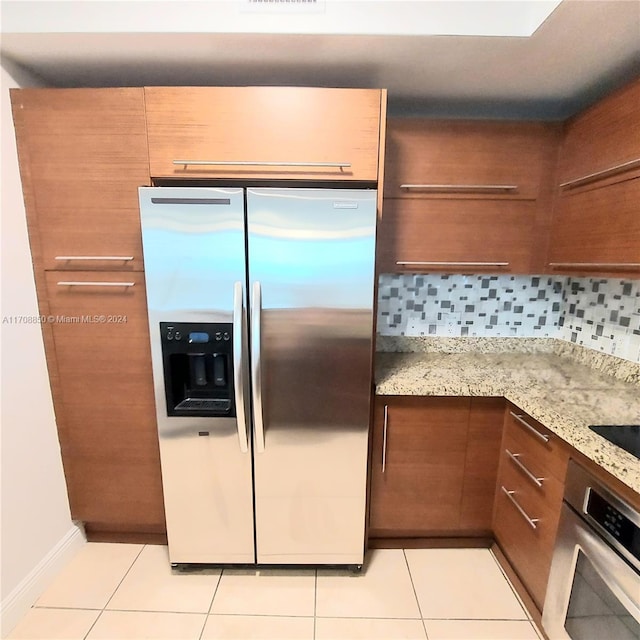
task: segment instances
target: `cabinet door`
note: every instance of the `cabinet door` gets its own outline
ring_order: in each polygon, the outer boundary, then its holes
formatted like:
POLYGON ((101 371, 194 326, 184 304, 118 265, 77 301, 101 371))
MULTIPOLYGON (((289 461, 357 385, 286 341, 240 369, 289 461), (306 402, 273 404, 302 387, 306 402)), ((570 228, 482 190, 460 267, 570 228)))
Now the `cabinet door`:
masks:
POLYGON ((505 402, 503 398, 471 398, 468 439, 466 452, 463 489, 460 516, 460 530, 465 531, 483 532, 490 534, 492 527, 492 516, 504 420, 505 402))
POLYGON ((584 274, 596 274, 635 278, 640 275, 640 177, 601 186, 594 185, 590 188, 560 195, 555 204, 553 224, 551 229, 550 266, 559 273, 584 274))
POLYGON ((536 206, 534 202, 418 199, 384 199, 382 219, 379 226, 377 252, 377 264, 379 272, 396 273, 404 271, 413 272, 445 271, 530 273, 533 257, 532 239, 535 233, 536 206))
POLYGON ((109 89, 34 89, 12 90, 13 110, 22 180, 33 254, 45 269, 103 269, 133 271, 143 269, 137 188, 149 184, 149 174, 143 90, 139 88, 109 89))
POLYGON ((381 90, 266 87, 146 87, 145 91, 151 173, 152 177, 189 178, 206 177, 252 179, 357 180, 377 181, 381 101, 381 90))
POLYGON ((576 187, 597 180, 608 182, 640 175, 640 78, 569 120, 566 124, 558 165, 558 184, 571 183, 576 187), (580 180, 586 178, 586 183, 580 180))
POLYGON ((469 414, 469 398, 377 397, 376 401, 373 433, 370 508, 370 537, 397 537, 439 534, 446 535, 458 530, 462 494, 469 414))
POLYGON ((109 531, 163 532, 164 514, 150 355, 148 326, 143 275, 139 273, 97 272, 61 272, 49 271, 46 281, 58 372, 58 397, 56 403, 60 443, 73 518, 89 523, 93 528, 109 531))
POLYGON ((548 164, 555 159, 556 126, 540 123, 444 121, 412 118, 394 118, 387 121, 385 176, 385 197, 477 199, 515 199, 536 200, 548 164))

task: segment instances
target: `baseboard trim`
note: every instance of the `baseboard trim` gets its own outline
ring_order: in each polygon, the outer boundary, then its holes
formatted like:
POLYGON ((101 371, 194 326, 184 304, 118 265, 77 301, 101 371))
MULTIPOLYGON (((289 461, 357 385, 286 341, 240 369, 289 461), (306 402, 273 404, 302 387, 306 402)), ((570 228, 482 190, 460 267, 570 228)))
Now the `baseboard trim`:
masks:
POLYGON ((68 531, 34 568, 2 602, 0 610, 1 630, 1 638, 6 637, 42 594, 52 581, 55 576, 62 568, 86 542, 84 531, 74 524, 68 531))

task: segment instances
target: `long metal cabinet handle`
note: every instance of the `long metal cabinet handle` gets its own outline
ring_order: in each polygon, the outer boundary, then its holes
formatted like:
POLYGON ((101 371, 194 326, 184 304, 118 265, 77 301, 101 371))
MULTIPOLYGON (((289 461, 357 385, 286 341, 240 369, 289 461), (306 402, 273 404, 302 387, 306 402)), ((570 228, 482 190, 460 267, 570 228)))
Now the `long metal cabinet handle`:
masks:
POLYGON ((397 261, 395 265, 402 266, 425 266, 444 267, 448 266, 475 267, 507 267, 511 264, 508 262, 457 262, 425 261, 397 261))
POLYGON ((519 459, 521 454, 517 453, 513 453, 506 448, 505 451, 514 464, 534 483, 537 487, 542 488, 542 482, 546 479, 543 477, 539 478, 534 475, 519 459))
POLYGON ((244 398, 244 347, 245 343, 244 328, 244 317, 243 290, 241 282, 235 282, 234 287, 233 310, 233 351, 234 373, 234 381, 237 427, 241 453, 248 453, 247 423, 246 420, 244 398))
POLYGON ((126 262, 134 260, 134 256, 55 256, 54 260, 61 261, 119 261, 126 262))
POLYGON ((445 191, 448 192, 458 192, 462 193, 473 192, 505 192, 516 191, 519 185, 484 184, 486 185, 470 184, 401 184, 399 188, 409 190, 417 190, 439 192, 445 191))
POLYGON ((548 265, 552 267, 580 268, 597 267, 602 267, 616 269, 623 269, 627 268, 636 269, 640 268, 640 263, 610 263, 588 262, 553 262, 548 265))
POLYGON ((388 405, 384 405, 384 410, 383 433, 382 458, 382 473, 385 473, 386 467, 386 458, 387 442, 388 420, 388 405))
POLYGON ((252 382, 252 389, 254 420, 256 439, 256 448, 258 453, 264 452, 265 448, 265 440, 263 416, 261 377, 261 289, 260 282, 256 281, 253 285, 252 294, 251 319, 251 342, 252 362, 251 366, 252 382))
POLYGON ((198 166, 258 166, 281 167, 311 167, 334 168, 350 168, 352 165, 346 162, 305 162, 293 161, 289 162, 285 161, 217 161, 195 160, 173 160, 173 165, 181 165, 185 166, 189 165, 198 166))
POLYGON ((82 281, 58 281, 57 284, 59 286, 84 286, 107 287, 132 287, 136 284, 133 282, 116 282, 82 281))
POLYGON ((640 166, 640 157, 632 160, 577 178, 560 184, 560 188, 574 188, 592 181, 609 177, 640 166))
POLYGON ((531 518, 516 500, 513 496, 515 492, 511 490, 507 490, 504 486, 501 486, 501 489, 527 522, 534 530, 537 529, 538 518, 531 518))
POLYGON ((548 443, 550 439, 547 435, 540 432, 536 428, 525 421, 522 416, 510 411, 510 415, 521 424, 529 430, 532 434, 543 442, 548 443))

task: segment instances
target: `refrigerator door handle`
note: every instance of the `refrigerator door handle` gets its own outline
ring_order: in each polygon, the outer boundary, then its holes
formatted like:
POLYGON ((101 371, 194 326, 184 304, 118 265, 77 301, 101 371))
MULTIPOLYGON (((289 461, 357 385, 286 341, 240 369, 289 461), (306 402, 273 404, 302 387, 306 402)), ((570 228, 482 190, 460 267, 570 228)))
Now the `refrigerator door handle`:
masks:
POLYGON ((256 449, 258 453, 263 453, 265 449, 265 441, 263 417, 261 377, 261 285, 259 281, 253 282, 252 294, 251 317, 251 356, 252 392, 256 445, 256 449))
POLYGON ((244 395, 244 346, 245 342, 244 329, 244 317, 243 292, 242 283, 238 281, 234 283, 233 312, 233 350, 234 372, 234 384, 237 426, 240 449, 242 453, 248 453, 247 421, 246 421, 244 395))

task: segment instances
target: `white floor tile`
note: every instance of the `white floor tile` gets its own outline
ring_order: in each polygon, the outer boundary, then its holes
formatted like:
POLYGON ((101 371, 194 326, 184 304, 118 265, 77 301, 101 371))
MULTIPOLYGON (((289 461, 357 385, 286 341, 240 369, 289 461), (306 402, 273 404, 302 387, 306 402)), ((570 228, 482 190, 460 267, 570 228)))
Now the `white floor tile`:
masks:
POLYGON ((88 640, 198 640, 206 618, 206 614, 167 613, 153 612, 104 611, 87 637, 88 640))
POLYGON ((249 616, 231 615, 209 615, 201 640, 245 640, 249 639, 256 640, 314 640, 314 619, 310 617, 249 616))
POLYGON ((315 570, 246 570, 225 570, 221 578, 210 613, 219 614, 300 616, 314 616, 315 570))
POLYGON ((11 639, 30 640, 83 640, 101 612, 92 610, 32 608, 7 637, 11 639))
POLYGON ((204 572, 184 573, 172 572, 166 546, 148 545, 143 549, 107 606, 109 610, 157 611, 191 613, 208 613, 221 574, 221 570, 208 570, 204 572))
POLYGON ((318 572, 316 615, 320 617, 389 618, 420 618, 420 614, 403 551, 399 549, 378 549, 370 551, 366 559, 366 565, 362 574, 358 575, 325 570, 318 572))
POLYGON ((525 620, 527 617, 510 586, 487 549, 407 549, 406 554, 411 574, 418 598, 423 618, 452 619, 517 620, 525 620))
POLYGON ((112 595, 142 549, 142 545, 133 544, 87 543, 61 572, 47 590, 36 603, 36 607, 60 607, 90 609, 102 609, 112 595))
POLYGON ((528 621, 480 620, 424 620, 429 640, 540 640, 534 628, 528 621))
POLYGON ((316 640, 426 640, 427 637, 421 620, 393 619, 333 618, 317 618, 316 623, 316 640))

